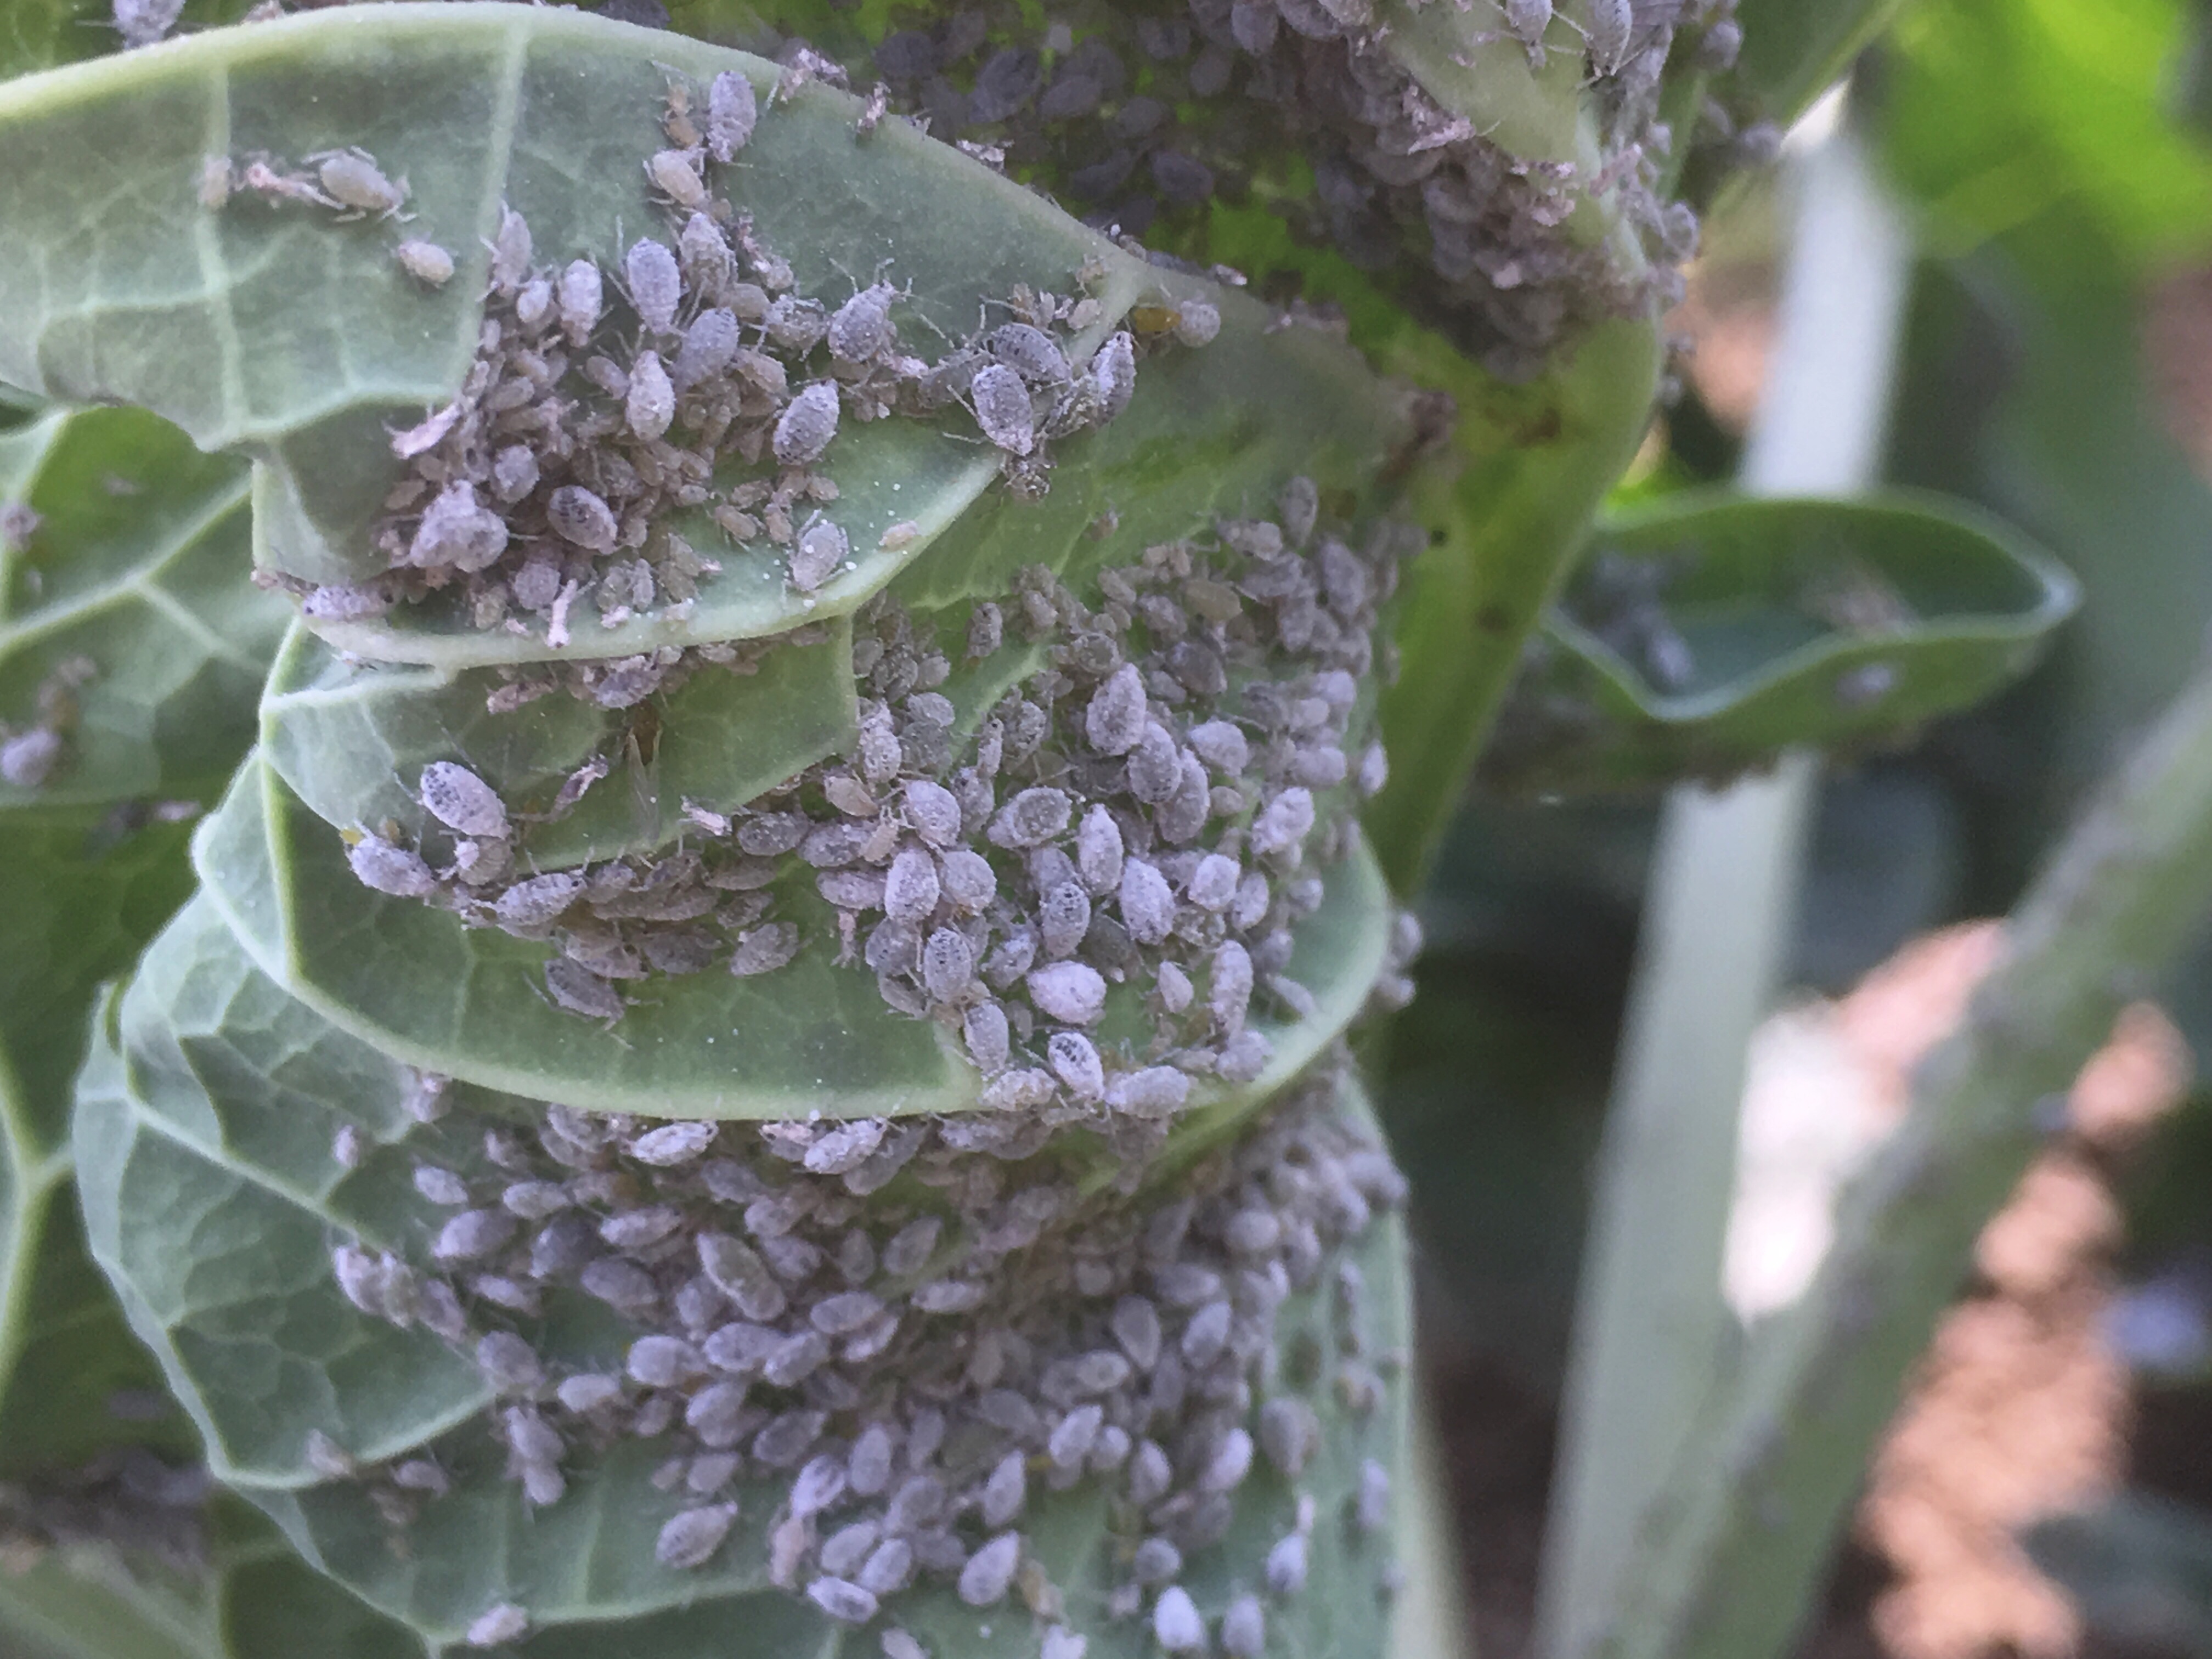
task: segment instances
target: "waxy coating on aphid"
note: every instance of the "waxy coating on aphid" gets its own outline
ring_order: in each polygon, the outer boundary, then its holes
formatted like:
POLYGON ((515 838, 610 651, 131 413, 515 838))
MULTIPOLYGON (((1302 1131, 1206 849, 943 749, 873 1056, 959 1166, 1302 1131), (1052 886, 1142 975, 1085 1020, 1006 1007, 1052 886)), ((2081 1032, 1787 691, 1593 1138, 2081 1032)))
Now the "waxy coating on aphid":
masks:
POLYGON ((358 151, 342 151, 312 159, 317 166, 319 180, 323 189, 344 206, 359 211, 395 215, 404 203, 408 192, 405 180, 393 181, 386 178, 373 159, 358 151))
POLYGON ((718 73, 709 87, 708 112, 707 145, 714 160, 726 165, 750 141, 757 120, 757 98, 749 78, 734 70, 718 73))
POLYGON ((410 239, 400 243, 394 250, 394 257, 408 275, 432 288, 441 287, 453 276, 455 266, 451 253, 435 243, 420 239, 410 239))

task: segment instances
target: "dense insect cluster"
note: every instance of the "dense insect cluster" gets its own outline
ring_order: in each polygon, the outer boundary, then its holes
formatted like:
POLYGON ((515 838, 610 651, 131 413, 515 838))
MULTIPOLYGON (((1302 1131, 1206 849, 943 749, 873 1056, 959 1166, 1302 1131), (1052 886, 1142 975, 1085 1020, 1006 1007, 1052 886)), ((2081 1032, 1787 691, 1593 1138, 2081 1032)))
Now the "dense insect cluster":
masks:
POLYGON ((36 789, 50 782, 69 758, 70 738, 81 719, 76 693, 98 676, 98 667, 89 658, 74 654, 62 660, 47 674, 36 690, 34 718, 21 725, 0 724, 0 781, 18 788, 36 789))
POLYGON ((1365 269, 1412 273, 1407 297, 1452 319, 1494 372, 1526 376, 1580 325, 1667 297, 1698 236, 1695 212, 1662 196, 1678 143, 1771 144, 1771 131, 1738 135, 1723 105, 1708 98, 1693 133, 1676 134, 1658 116, 1659 77, 1673 57, 1711 71, 1731 64, 1741 37, 1730 0, 1596 0, 1580 25, 1554 15, 1550 0, 1472 0, 1496 15, 1492 37, 1520 40, 1534 64, 1565 47, 1584 61, 1601 110, 1606 158, 1595 171, 1522 159, 1436 103, 1391 52, 1371 0, 1189 0, 1187 7, 1097 7, 1040 33, 1010 6, 965 6, 932 27, 902 30, 875 43, 872 60, 896 106, 925 115, 937 137, 987 140, 1017 173, 1049 182, 1098 226, 1136 236, 1186 223, 1218 194, 1241 203, 1288 153, 1302 152, 1316 173, 1310 199, 1268 195, 1365 269), (1662 270, 1649 276, 1623 272, 1563 228, 1579 200, 1613 195, 1662 270))
MULTIPOLYGON (((417 784, 426 814, 451 836, 450 864, 380 835, 356 835, 349 854, 356 876, 378 890, 441 902, 471 923, 556 943, 545 988, 558 1005, 586 1018, 619 1018, 623 981, 719 967, 745 977, 775 971, 796 957, 807 917, 835 914, 839 963, 872 971, 890 1006, 955 1030, 986 1079, 985 1105, 1051 1109, 1037 1125, 1108 1115, 1133 1146, 1157 1139, 1200 1077, 1251 1081, 1271 1052, 1249 1016, 1269 1007, 1294 1020, 1313 1012, 1312 992, 1286 975, 1296 923, 1322 902, 1323 871, 1358 833, 1352 809, 1385 781, 1382 750, 1368 733, 1376 619, 1417 538, 1385 522, 1355 545, 1318 526, 1319 491, 1302 477, 1285 488, 1277 518, 1223 521, 1207 538, 1159 545, 1097 576, 1095 610, 1042 567, 1021 573, 1006 602, 974 605, 957 635, 941 636, 881 596, 858 613, 853 662, 862 695, 857 744, 730 815, 694 809, 684 848, 573 870, 531 874, 515 852, 516 817, 489 784, 457 762, 426 767, 417 784), (956 742, 956 704, 938 688, 1008 658, 1042 659, 956 742), (1149 1016, 1143 1041, 1108 1043, 1097 1035, 1113 987, 1129 987, 1149 1016)), ((605 774, 603 763, 579 770, 575 794, 605 774)))
MULTIPOLYGON (((205 1565, 207 1503, 213 1489, 210 1476, 199 1464, 173 1464, 146 1446, 123 1444, 104 1450, 81 1466, 0 1484, 0 1553, 15 1564, 27 1562, 46 1550, 97 1544, 143 1553, 177 1570, 191 1571, 205 1565)), ((119 1422, 142 1422, 173 1410, 165 1396, 125 1391, 109 1401, 110 1415, 119 1422)))
MULTIPOLYGON (((709 177, 747 143, 760 113, 750 82, 733 70, 715 76, 701 109, 694 88, 673 78, 663 123, 672 144, 644 162, 651 189, 669 211, 669 234, 636 239, 611 272, 586 258, 539 264, 527 221, 505 209, 495 237, 477 356, 457 398, 391 441, 409 471, 389 494, 374 540, 390 570, 373 581, 304 591, 310 618, 352 621, 450 587, 476 627, 530 634, 556 653, 571 644, 591 608, 604 628, 641 616, 688 617, 701 579, 720 571, 677 526, 681 514, 736 547, 773 550, 791 591, 805 599, 851 568, 853 549, 828 463, 842 425, 899 416, 940 423, 959 409, 1001 459, 1010 489, 1031 499, 1048 490, 1053 446, 1115 417, 1133 396, 1139 346, 1127 331, 1080 349, 1074 340, 1105 318, 1096 298, 1017 289, 972 338, 930 360, 909 350, 894 313, 903 295, 881 278, 834 303, 799 293, 793 272, 709 177)), ((452 277, 451 254, 416 238, 395 250, 404 270, 432 288, 452 277)), ((673 649, 623 661, 618 680, 641 698, 674 659, 673 649)), ((1078 290, 1103 270, 1077 273, 1078 290)))
MULTIPOLYGON (((1376 1348, 1352 1246, 1406 1189, 1387 1155, 1341 1110, 1342 1055, 1328 1059, 1230 1147, 1176 1176, 1172 1197, 1085 1197, 1080 1141, 977 1152, 957 1119, 883 1122, 659 1123, 549 1108, 533 1130, 457 1111, 436 1127, 457 1155, 413 1169, 426 1212, 420 1239, 391 1252, 341 1244, 334 1267, 344 1294, 373 1316, 425 1325, 472 1354, 495 1395, 492 1428, 531 1504, 559 1503, 571 1468, 628 1437, 666 1443, 671 1455, 654 1480, 671 1498, 656 1553, 678 1570, 717 1562, 744 1504, 775 1504, 766 1534, 769 1577, 843 1623, 872 1623, 917 1581, 936 1580, 978 1608, 1016 1595, 1044 1621, 1061 1615, 1061 1595, 1025 1548, 1021 1522, 1034 1496, 1096 1480, 1114 1494, 1112 1619, 1151 1615, 1170 1652, 1201 1650, 1205 1626, 1176 1580, 1183 1557, 1224 1535, 1248 1477, 1264 1466, 1297 1491, 1329 1417, 1365 1423, 1404 1356, 1376 1348), (609 1306, 634 1332, 624 1351, 580 1358, 542 1352, 516 1328, 577 1294, 609 1306), (1278 1313, 1295 1292, 1314 1292, 1314 1313, 1279 1329, 1278 1313)), ((1310 1496, 1255 1575, 1278 1599, 1303 1589, 1310 1534, 1322 1520, 1364 1539, 1388 1521, 1389 1478, 1370 1461, 1341 1514, 1322 1517, 1310 1496)), ((321 1436, 308 1454, 325 1478, 361 1480, 395 1528, 445 1492, 447 1476, 428 1456, 366 1469, 321 1436)), ((1257 1654, 1266 1613, 1256 1595, 1231 1607, 1220 1638, 1228 1652, 1257 1654)), ((489 1645, 526 1629, 526 1609, 501 1603, 470 1638, 489 1645)), ((434 1119, 444 1102, 432 1091, 412 1109, 434 1119)))

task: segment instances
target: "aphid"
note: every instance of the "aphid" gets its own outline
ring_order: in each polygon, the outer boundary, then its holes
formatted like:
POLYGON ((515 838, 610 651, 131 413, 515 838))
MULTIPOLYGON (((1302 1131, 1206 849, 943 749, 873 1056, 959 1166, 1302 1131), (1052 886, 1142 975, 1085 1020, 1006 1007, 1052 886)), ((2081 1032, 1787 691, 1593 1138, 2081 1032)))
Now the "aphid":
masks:
POLYGON ((1201 1306, 1188 1321, 1180 1340, 1179 1347, 1185 1362, 1200 1369, 1209 1364, 1224 1350, 1234 1317, 1231 1304, 1224 1300, 1213 1300, 1201 1306))
POLYGON ((1007 1532, 997 1535, 975 1552, 960 1572, 956 1587, 962 1601, 976 1607, 992 1607, 1003 1600, 1011 1587, 1020 1559, 1022 1540, 1018 1533, 1007 1532))
POLYGON ((1111 420, 1126 408, 1133 396, 1136 376, 1133 337, 1126 330, 1111 336, 1093 356, 1088 372, 1101 422, 1111 420))
POLYGON ((706 145, 715 161, 726 165, 750 140, 757 120, 757 103, 755 90, 748 78, 738 71, 719 72, 709 88, 706 145))
POLYGON ((1286 1599, 1300 1594, 1306 1585, 1309 1566, 1308 1540, 1304 1531, 1294 1531, 1279 1539, 1269 1550, 1263 1571, 1271 1593, 1286 1599))
POLYGON ((964 997, 974 985, 975 971, 973 945, 956 929, 946 927, 933 931, 922 948, 921 966, 924 989, 933 1002, 954 1004, 964 997))
POLYGON ((1121 1074, 1114 1079, 1107 1091, 1108 1104, 1116 1111, 1139 1117, 1159 1118, 1175 1115, 1188 1102, 1190 1084, 1188 1077, 1171 1066, 1155 1066, 1121 1074))
POLYGON ((789 559, 789 574, 793 586, 802 593, 812 593, 836 574, 850 556, 850 543, 843 530, 833 522, 817 514, 799 534, 789 559))
POLYGON ((969 390, 976 420, 986 439, 997 447, 1016 456, 1028 456, 1035 447, 1035 411, 1027 386, 1013 369, 994 362, 977 370, 969 390))
POLYGON ((1176 907, 1172 888, 1156 866, 1142 859, 1128 858, 1123 861, 1118 891, 1118 902, 1121 919, 1132 939, 1141 944, 1158 945, 1164 942, 1173 927, 1176 907))
POLYGON ((506 809, 497 793, 476 773, 453 762, 435 762, 425 767, 419 778, 418 795, 425 809, 445 825, 463 834, 480 837, 504 837, 509 830, 506 809))
POLYGON ((1155 1639, 1164 1651, 1172 1654, 1202 1652, 1206 1644, 1206 1625, 1188 1592, 1177 1584, 1163 1590, 1155 1605, 1152 1623, 1155 1639))
POLYGON ((1392 1483, 1389 1473, 1379 1462, 1370 1457, 1362 1462, 1354 1504, 1354 1523, 1364 1533, 1377 1532, 1388 1524, 1392 1483))
POLYGON ((1088 1038, 1074 1032, 1054 1032, 1046 1044, 1048 1064, 1070 1092, 1079 1099, 1095 1100, 1103 1096, 1105 1086, 1103 1063, 1096 1048, 1088 1038))
POLYGON ((1184 301, 1180 303, 1173 331, 1177 341, 1187 347, 1200 348, 1210 343, 1218 334, 1222 321, 1218 307, 1208 302, 1198 301, 1184 301))
POLYGON ((835 384, 817 381, 802 389, 785 409, 774 428, 773 449, 778 460, 787 465, 805 465, 820 458, 837 434, 840 400, 835 384))
POLYGON ((1091 924, 1091 908, 1088 894, 1078 882, 1070 880, 1054 887, 1044 896, 1038 915, 1039 937, 1048 957, 1058 957, 1072 955, 1082 942, 1091 924))
POLYGON ((668 149, 655 153, 643 165, 650 183, 678 208, 695 211, 706 206, 708 195, 700 171, 702 156, 696 149, 668 149))
POLYGON ((467 1185, 452 1171, 433 1165, 420 1165, 413 1172, 413 1183, 420 1194, 428 1201, 444 1207, 459 1207, 470 1202, 467 1185))
MULTIPOLYGON (((47 782, 64 757, 64 744, 61 733, 46 727, 36 727, 0 742, 0 780, 18 788, 37 788, 47 782)), ((362 871, 362 860, 354 857, 355 869, 366 885, 379 885, 362 871)), ((349 855, 360 854, 361 848, 357 845, 349 855)))
POLYGON ((625 403, 626 419, 632 434, 648 441, 664 435, 672 422, 675 409, 675 390, 657 352, 648 349, 640 351, 630 366, 625 403))
POLYGON ((1070 1025, 1089 1025, 1096 1023, 1104 1012, 1105 982, 1096 969, 1080 962, 1055 962, 1030 973, 1026 981, 1031 1002, 1049 1018, 1070 1025))
POLYGON ((713 1143, 717 1132, 714 1124, 702 1122, 674 1122, 645 1133, 631 1143, 628 1152, 636 1161, 659 1167, 675 1167, 695 1160, 713 1143))
POLYGON ((1183 1565, 1182 1553, 1166 1537, 1154 1536, 1147 1538, 1139 1544, 1131 1559, 1130 1573, 1138 1583, 1150 1587, 1169 1584, 1181 1573, 1183 1565))
POLYGON ((656 1539, 655 1555, 661 1565, 678 1570, 693 1569, 704 1565, 719 1550, 738 1517, 738 1506, 732 1503, 682 1511, 665 1524, 656 1539))
POLYGON ((265 160, 250 161, 240 179, 243 186, 272 202, 295 202, 336 210, 340 204, 304 176, 278 173, 265 160))
POLYGON ((228 157, 210 155, 203 158, 198 187, 198 198, 202 207, 210 211, 218 211, 226 205, 234 186, 232 168, 228 157))
POLYGON ((1109 1317, 1109 1326, 1116 1340, 1138 1370, 1149 1372, 1157 1362, 1161 1350, 1162 1329, 1157 1310, 1147 1298, 1132 1294, 1118 1300, 1109 1317))
POLYGON ((1256 1596, 1248 1594, 1232 1600, 1224 1614, 1220 1632, 1222 1648, 1230 1659, 1261 1659, 1266 1646, 1266 1626, 1263 1606, 1256 1596))
POLYGON ((927 1650, 917 1639, 903 1630, 894 1628, 883 1632, 880 1644, 884 1659, 931 1659, 927 1650))
POLYGON ((1291 853, 1299 848, 1314 827, 1316 812, 1311 793, 1304 787, 1294 787, 1282 790, 1267 803, 1253 823, 1250 842, 1253 851, 1261 854, 1291 853))
POLYGON ((529 1620, 526 1611, 516 1604, 504 1601, 486 1610, 468 1625, 464 1639, 468 1646, 488 1648, 520 1641, 529 1631, 529 1620))
POLYGON ((1619 75, 1628 59, 1632 38, 1633 19, 1631 0, 1590 0, 1585 9, 1584 32, 1592 74, 1601 78, 1619 75))
POLYGON ((590 259, 578 258, 562 270, 556 288, 556 309, 562 334, 572 347, 582 347, 597 325, 603 309, 603 283, 599 266, 590 259))
POLYGON ((1240 1486, 1250 1471, 1254 1453, 1253 1437, 1242 1428, 1232 1428, 1222 1437, 1199 1476, 1197 1486, 1201 1492, 1230 1492, 1240 1486))
POLYGON ((397 214, 409 191, 404 179, 396 183, 386 178, 366 152, 352 149, 308 158, 318 164, 318 175, 322 187, 331 197, 351 210, 387 216, 397 214))
POLYGON ((813 1580, 807 1585, 806 1595, 824 1614, 839 1622, 856 1626, 867 1624, 876 1617, 879 1605, 877 1595, 860 1585, 842 1578, 824 1576, 813 1580))
MULTIPOLYGON (((903 1538, 885 1540, 872 1551, 861 1568, 858 1579, 862 1588, 879 1595, 892 1594, 905 1588, 912 1580, 916 1565, 915 1547, 903 1538)), ((894 1650, 888 1639, 884 1644, 886 1654, 894 1650)))
POLYGON ((994 900, 997 890, 996 872, 981 855, 964 848, 945 854, 939 870, 940 885, 945 899, 959 910, 971 915, 981 912, 994 900))
POLYGON ((734 313, 726 308, 718 307, 702 312, 687 328, 672 373, 675 388, 683 392, 724 374, 734 359, 739 344, 739 327, 734 313))
POLYGON ((984 1483, 980 1504, 984 1526, 995 1529, 1004 1528, 1021 1514, 1027 1498, 1027 1477, 1024 1454, 1018 1449, 1010 1452, 999 1461, 984 1483))
POLYGON ((1116 756, 1128 753, 1147 732, 1148 703, 1141 673, 1134 664, 1125 664, 1101 684, 1086 706, 1085 718, 1085 738, 1092 749, 1103 755, 1116 756))
POLYGON ((644 326, 655 333, 672 331, 683 287, 676 258, 665 246, 648 237, 634 243, 624 258, 624 275, 632 304, 644 326))
POLYGON ((565 1011, 583 1017, 612 1021, 620 1018, 625 1006, 620 993, 606 980, 565 957, 548 961, 544 970, 546 988, 555 1004, 565 1011))
POLYGON ((494 563, 507 545, 508 530, 503 518, 477 504, 472 483, 459 479, 443 489, 421 519, 403 562, 425 569, 448 567, 465 572, 479 571, 494 563))
POLYGON ((526 1394, 540 1387, 544 1380, 543 1368, 534 1350, 522 1338, 507 1332, 491 1332, 480 1339, 476 1348, 477 1364, 494 1388, 501 1394, 526 1394))
POLYGON ((593 491, 580 485, 568 484, 555 489, 547 501, 546 514, 549 525, 560 538, 588 551, 603 554, 613 551, 620 529, 607 502, 593 491))
POLYGON ((502 202, 499 224, 491 245, 490 276, 494 287, 503 294, 516 293, 529 278, 532 252, 532 237, 525 218, 502 202))
POLYGON ((993 844, 1012 850, 1034 848, 1065 832, 1073 811, 1069 795, 1057 788, 1040 786, 1018 792, 991 820, 987 834, 993 844))
POLYGON ((917 778, 906 784, 902 795, 907 819, 925 841, 942 849, 956 844, 961 830, 961 813, 958 802, 949 789, 932 781, 917 778))
POLYGON ((331 1154, 334 1162, 347 1170, 357 1169, 366 1153, 367 1145, 361 1131, 355 1124, 342 1125, 333 1137, 331 1154))
POLYGON ((501 1248, 512 1238, 517 1227, 515 1218, 502 1209, 476 1209, 464 1212, 447 1220, 432 1245, 432 1255, 441 1262, 483 1260, 501 1248))
POLYGON ((826 337, 832 356, 849 362, 864 363, 873 360, 896 344, 896 335, 890 320, 890 308, 897 291, 888 283, 879 282, 851 295, 829 319, 826 337))
POLYGON ((696 292, 719 296, 735 274, 732 252, 725 233, 708 213, 695 211, 690 216, 678 238, 678 254, 683 276, 696 292))

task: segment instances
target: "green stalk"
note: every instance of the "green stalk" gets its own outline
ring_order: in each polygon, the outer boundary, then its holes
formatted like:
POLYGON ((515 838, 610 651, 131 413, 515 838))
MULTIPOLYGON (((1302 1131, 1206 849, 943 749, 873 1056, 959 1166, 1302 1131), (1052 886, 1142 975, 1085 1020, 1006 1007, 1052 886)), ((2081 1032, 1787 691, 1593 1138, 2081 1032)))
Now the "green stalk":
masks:
POLYGON ((1584 1651, 1613 1659, 1759 1659, 1784 1651, 1819 1580, 1840 1522, 1910 1369, 1968 1272, 1979 1231, 2010 1194, 2060 1113, 2068 1084, 2107 1036, 2118 1012, 2160 977, 2197 936, 2212 902, 2212 667, 2201 670, 2069 836, 2008 922, 2007 956, 1976 995, 1962 1028, 1923 1066, 1911 1116, 1848 1199, 1832 1249, 1807 1297, 1760 1345, 1743 1391, 1718 1407, 1689 1448, 1666 1500, 1650 1516, 1601 1637, 1584 1651))

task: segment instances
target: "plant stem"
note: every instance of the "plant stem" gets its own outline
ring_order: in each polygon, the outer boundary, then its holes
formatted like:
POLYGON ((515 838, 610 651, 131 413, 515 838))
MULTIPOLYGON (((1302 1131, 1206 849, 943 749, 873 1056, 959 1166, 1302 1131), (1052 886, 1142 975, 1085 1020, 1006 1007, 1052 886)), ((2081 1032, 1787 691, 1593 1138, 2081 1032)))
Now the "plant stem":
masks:
POLYGON ((1622 1659, 1766 1659, 1784 1650, 1824 1568, 1834 1534, 1910 1369, 1968 1271, 1978 1232, 2012 1191, 2048 1130, 2063 1122, 2063 1092, 2128 1001, 2146 993, 2193 940, 2212 902, 2212 667, 2202 669, 2064 843, 2008 922, 2006 957, 1976 995, 1961 1029, 1922 1066, 1911 1115, 1847 1200, 1834 1245, 1805 1299, 1759 1346, 1745 1389, 1711 1413, 1643 1533, 1640 1556, 1591 1651, 1622 1659))
MULTIPOLYGON (((1540 1651, 1565 1659, 1596 1643, 1635 1556, 1639 1524, 1664 1489, 1740 1335, 1720 1293, 1747 1044, 1772 999, 1794 921, 1800 868, 1820 772, 1815 758, 1787 754, 1771 773, 1717 793, 1686 785, 1671 791, 1663 811, 1614 1093, 1599 1160, 1592 1223, 1577 1313, 1539 1607, 1540 1651)), ((1778 341, 1740 482, 1753 495, 1854 492, 1875 477, 1901 311, 1909 248, 1850 136, 1837 131, 1802 154, 1793 169, 1801 201, 1778 341)))

